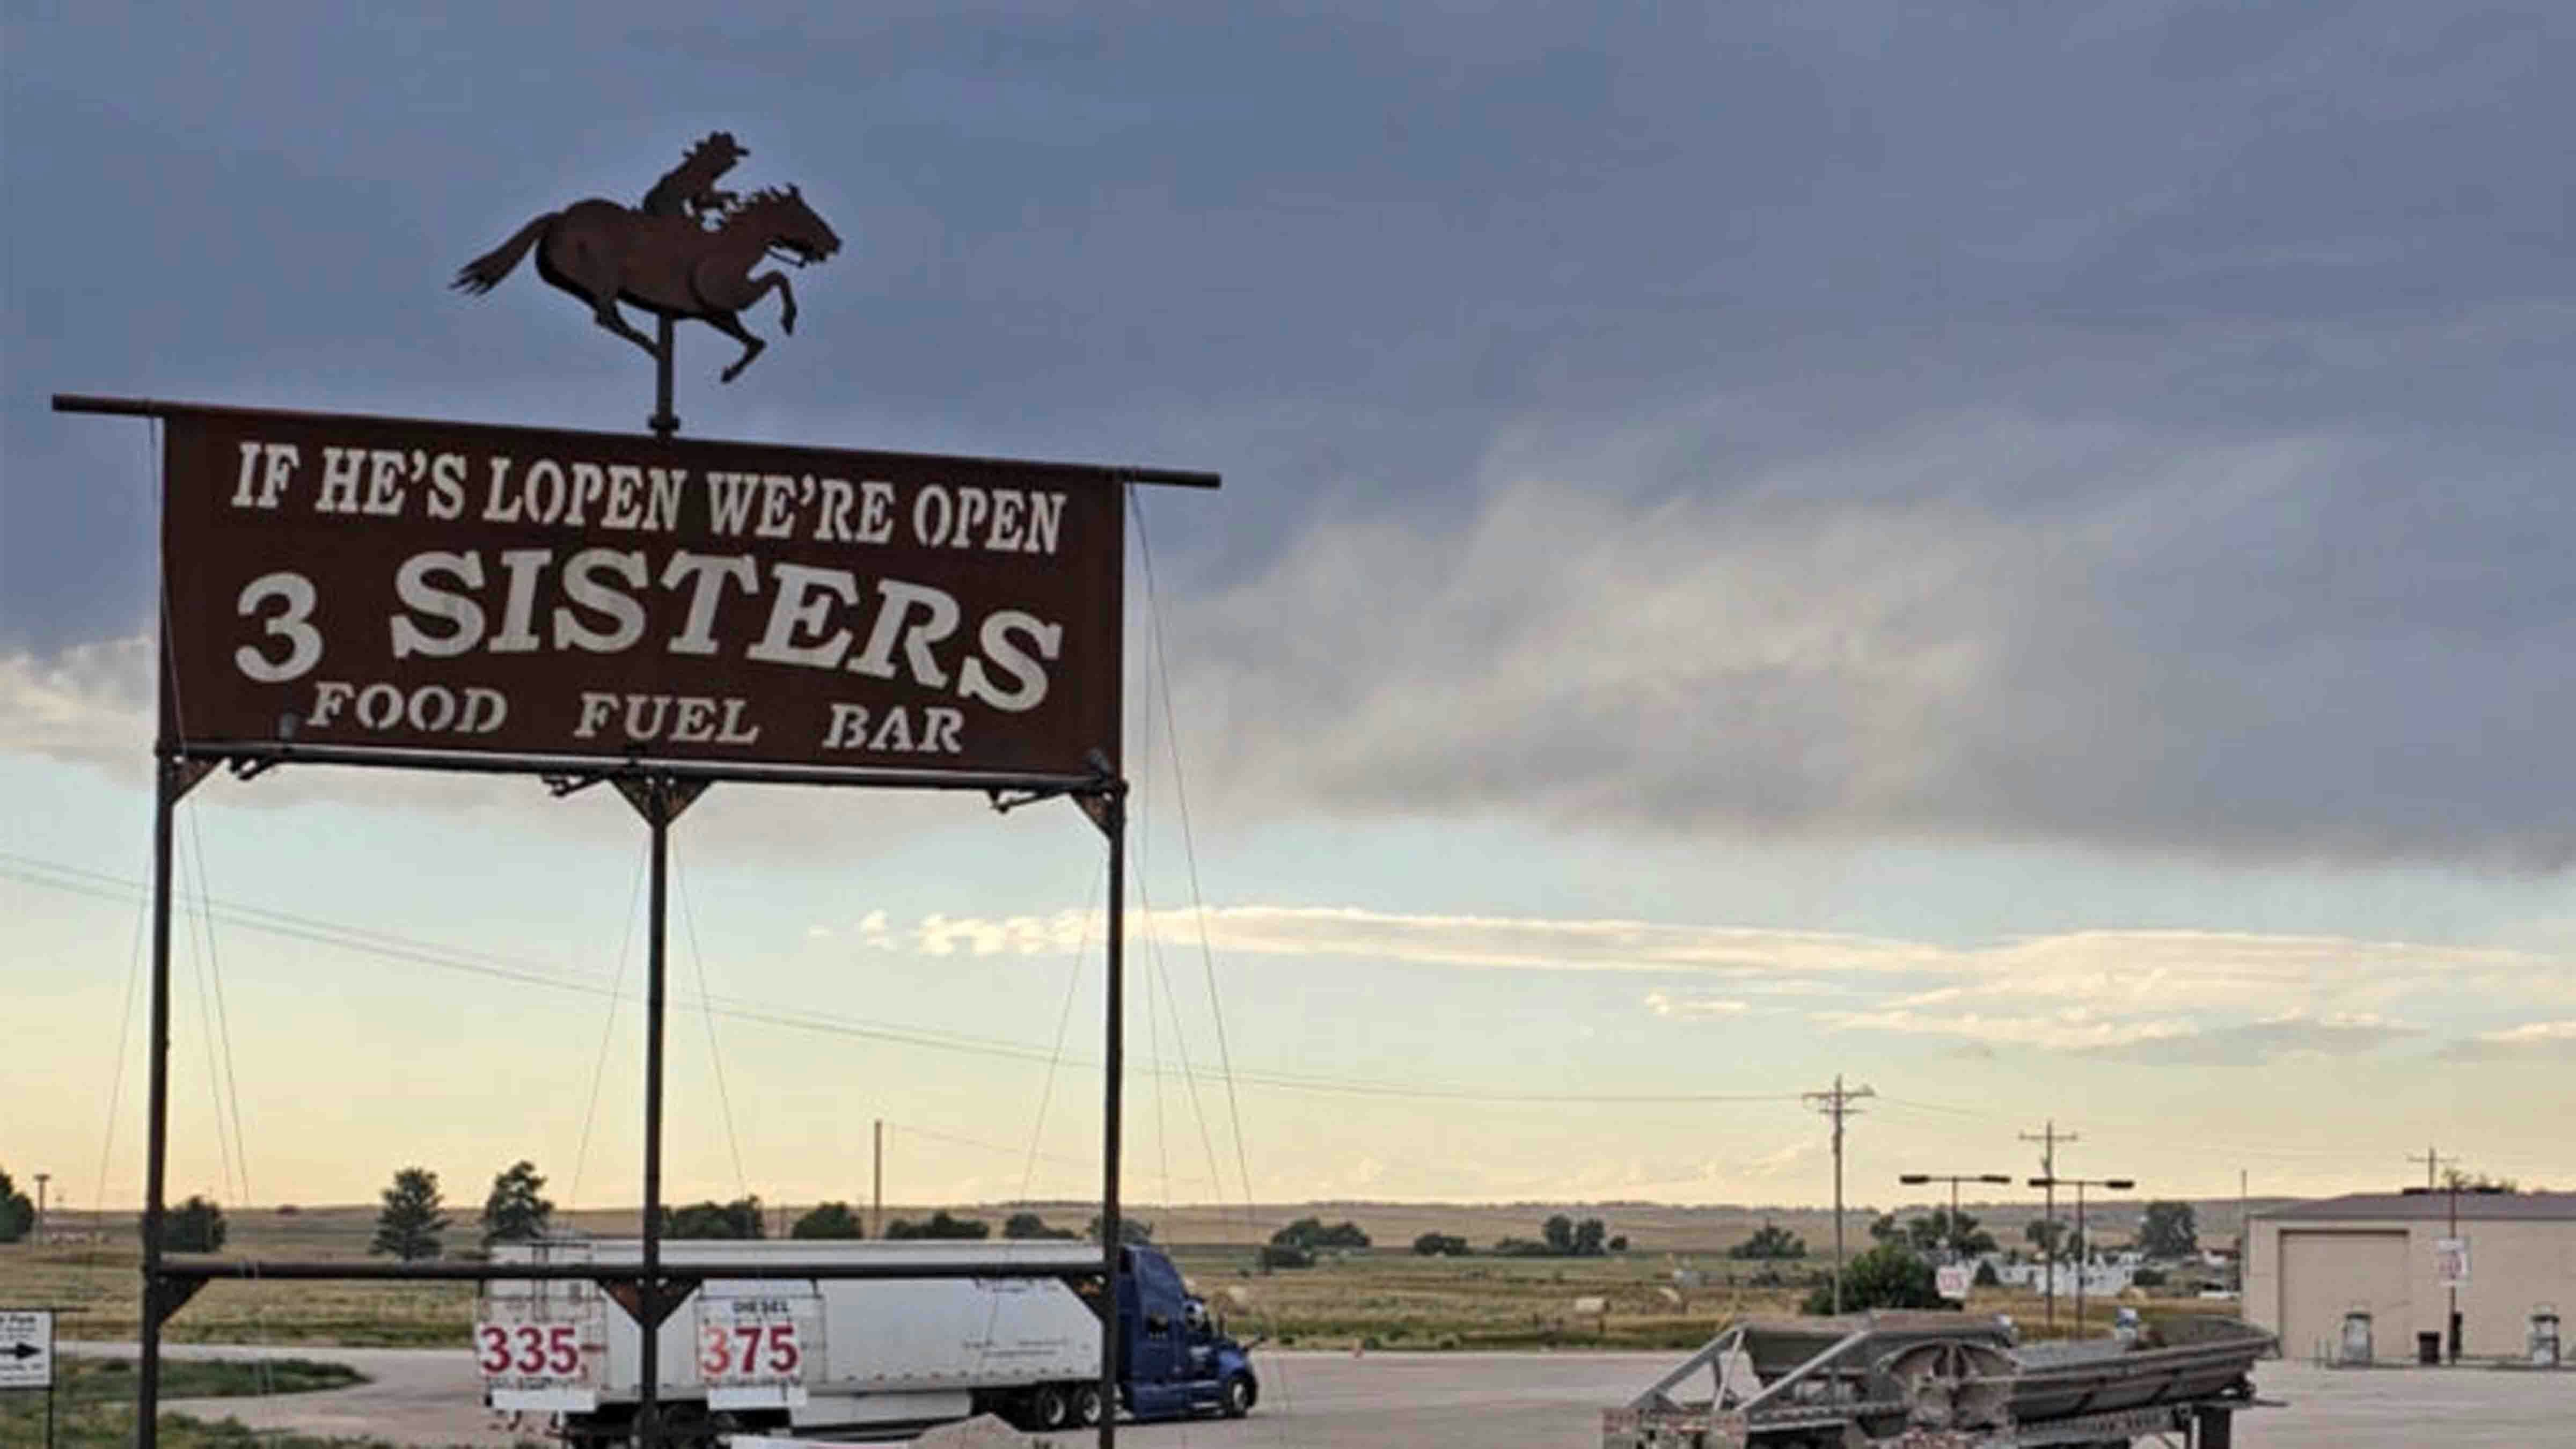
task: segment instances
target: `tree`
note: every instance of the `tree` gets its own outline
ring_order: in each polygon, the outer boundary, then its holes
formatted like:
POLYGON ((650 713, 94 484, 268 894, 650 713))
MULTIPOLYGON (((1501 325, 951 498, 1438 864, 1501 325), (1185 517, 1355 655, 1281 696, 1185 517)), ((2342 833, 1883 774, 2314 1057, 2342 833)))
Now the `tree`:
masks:
POLYGON ((1299 1244, 1272 1242, 1263 1245, 1258 1254, 1258 1266, 1265 1272, 1284 1269, 1302 1269, 1314 1267, 1316 1256, 1312 1249, 1299 1244))
POLYGON ((163 1247, 168 1251, 211 1253, 220 1251, 228 1234, 228 1226, 220 1206, 201 1194, 193 1194, 178 1206, 165 1210, 163 1247))
POLYGON ((18 1189, 5 1170, 0 1170, 0 1243, 14 1243, 24 1238, 33 1227, 35 1214, 34 1206, 28 1197, 18 1189))
POLYGON ((799 1240, 860 1239, 865 1237, 864 1225, 848 1203, 834 1201, 822 1203, 799 1217, 791 1227, 790 1237, 799 1240))
POLYGON ((1457 1257, 1470 1255, 1472 1251, 1465 1237, 1429 1232, 1416 1237, 1411 1250, 1416 1255, 1457 1257))
POLYGON ((1298 1219, 1273 1233, 1270 1242, 1273 1246, 1301 1248, 1310 1256, 1325 1250, 1367 1249, 1371 1241, 1366 1233, 1349 1220, 1327 1227, 1317 1217, 1298 1219))
POLYGON ((901 1218, 888 1223, 885 1230, 887 1240, 980 1240, 990 1237, 992 1225, 982 1220, 952 1216, 945 1208, 934 1212, 928 1220, 917 1224, 901 1218))
POLYGON ((1893 1214, 1882 1214, 1873 1219, 1868 1229, 1869 1235, 1874 1242, 1884 1243, 1897 1238, 1901 1231, 1899 1222, 1893 1214))
POLYGON ((1802 1258, 1807 1255, 1807 1248, 1799 1237, 1785 1229, 1767 1221, 1749 1239, 1728 1249, 1728 1257, 1740 1260, 1772 1260, 1802 1258))
POLYGON ((1542 1239, 1551 1253, 1561 1256, 1570 1255, 1573 1250, 1574 1223, 1567 1215, 1558 1214, 1550 1217, 1542 1224, 1542 1239))
POLYGON ((404 1261, 435 1258, 442 1254, 441 1236, 450 1223, 442 1211, 443 1199, 436 1173, 416 1166, 397 1170, 391 1185, 381 1194, 381 1206, 374 1235, 368 1250, 371 1255, 392 1255, 404 1261))
POLYGON ((2139 1249, 2149 1258, 2178 1259, 2194 1256, 2198 1252, 2195 1209, 2189 1202, 2161 1200, 2145 1204, 2139 1235, 2139 1249))
POLYGON ((1608 1252, 1615 1254, 1619 1254, 1627 1252, 1630 1246, 1629 1238, 1623 1234, 1610 1237, 1607 1244, 1608 1252))
MULTIPOLYGON (((1150 1244, 1154 1228, 1150 1221, 1122 1215, 1120 1222, 1120 1236, 1123 1243, 1129 1245, 1150 1244)), ((1089 1220, 1084 1235, 1090 1241, 1097 1243, 1104 1240, 1104 1215, 1094 1214, 1089 1220)))
MULTIPOLYGON (((1842 1277, 1841 1306, 1846 1313, 1875 1308, 1942 1308, 1948 1306, 1938 1291, 1934 1265, 1906 1245, 1894 1241, 1879 1244, 1848 1261, 1842 1277)), ((1833 1294, 1830 1282, 1813 1290, 1801 1310, 1813 1315, 1833 1312, 1833 1294)))
POLYGON ((1911 1219, 1905 1226, 1904 1240, 1918 1251, 1928 1253, 1945 1247, 1963 1257, 1994 1251, 1997 1245, 1992 1235, 1978 1228, 1976 1218, 1962 1210, 1954 1221, 1948 1209, 1942 1208, 1911 1219))
POLYGON ((1596 1257, 1604 1255, 1607 1232, 1603 1219, 1587 1218, 1576 1224, 1570 1249, 1571 1255, 1579 1257, 1596 1257))
POLYGON ((766 1228, 760 1199, 753 1195, 722 1204, 709 1200, 675 1209, 664 1208, 663 1235, 671 1239, 726 1240, 757 1240, 765 1238, 766 1228))
POLYGON ((1049 1227, 1037 1213, 1024 1211, 1010 1215, 1003 1228, 1003 1237, 1007 1239, 1030 1240, 1073 1240, 1082 1236, 1073 1230, 1049 1227))
POLYGON ((2513 1178, 2491 1176, 2483 1172, 2472 1174, 2456 1167, 2444 1168, 2441 1186, 2446 1191, 2513 1194, 2521 1191, 2518 1182, 2513 1178))
POLYGON ((2057 1258, 2063 1250, 2068 1232, 2068 1224, 2046 1219, 2033 1219, 2025 1225, 2025 1238, 2034 1244, 2044 1260, 2057 1258))
POLYGON ((539 1195, 547 1179, 537 1174, 531 1162, 522 1159, 495 1177, 481 1214, 483 1245, 506 1241, 529 1241, 545 1236, 555 1204, 539 1195))

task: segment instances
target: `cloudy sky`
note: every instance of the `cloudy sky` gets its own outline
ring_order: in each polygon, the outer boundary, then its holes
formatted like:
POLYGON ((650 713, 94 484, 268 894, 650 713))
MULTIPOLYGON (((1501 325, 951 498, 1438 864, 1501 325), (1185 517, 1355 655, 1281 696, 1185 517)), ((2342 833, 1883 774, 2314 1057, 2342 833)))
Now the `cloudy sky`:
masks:
MULTIPOLYGON (((0 1060, 12 1087, 0 1162, 87 1203, 139 1195, 136 942, 148 855, 155 453, 144 423, 50 414, 56 390, 627 430, 649 409, 647 369, 530 277, 467 301, 445 280, 531 216, 587 194, 631 199, 709 129, 741 137, 744 185, 797 183, 848 246, 798 279, 801 326, 729 388, 714 338, 683 333, 679 412, 700 436, 1219 469, 1224 491, 1143 496, 1131 576, 1129 756, 1139 772, 1130 1195, 1817 1202, 1831 1191, 1824 1124, 1797 1099, 1841 1074, 1878 1092, 1851 1137, 1853 1198, 1891 1201, 1899 1171, 2029 1172, 2044 1120, 2081 1133, 2059 1166, 2179 1194, 2386 1189, 2428 1143, 2477 1171, 2576 1181, 2576 525, 2570 93, 2540 63, 2576 36, 2564 6, 2355 3, 1558 8, 838 7, 720 20, 706 6, 444 7, 422 19, 273 4, 207 21, 109 5, 6 7, 6 367, 0 429, 0 1060)), ((248 1201, 359 1200, 415 1160, 465 1195, 521 1155, 589 1205, 634 1198, 642 833, 616 800, 503 781, 303 769, 205 785, 183 808, 174 1187, 248 1201)), ((895 1197, 1080 1196, 1096 1187, 1102 892, 1097 838, 1063 806, 998 818, 965 800, 721 786, 679 828, 671 1160, 675 1195, 864 1196, 870 1121, 885 1119, 895 1197)))

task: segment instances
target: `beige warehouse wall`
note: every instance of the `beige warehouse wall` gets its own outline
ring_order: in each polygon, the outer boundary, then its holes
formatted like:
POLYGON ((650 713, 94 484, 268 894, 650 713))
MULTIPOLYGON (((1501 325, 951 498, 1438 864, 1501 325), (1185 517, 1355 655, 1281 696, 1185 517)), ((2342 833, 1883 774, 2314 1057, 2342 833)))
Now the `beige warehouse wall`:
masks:
MULTIPOLYGON (((2524 1351, 2530 1313, 2543 1304, 2555 1307, 2565 1324, 2576 1324, 2576 1221, 2470 1220, 2461 1223, 2460 1232, 2471 1244, 2471 1283, 2459 1291, 2464 1357, 2520 1358, 2524 1351)), ((2418 1332, 2444 1332, 2449 1293, 2437 1284, 2434 1244, 2449 1232, 2444 1221, 2256 1219, 2243 1299, 2247 1319, 2276 1334, 2283 1333, 2284 1286, 2280 1276, 2283 1232, 2405 1232, 2408 1238, 2404 1322, 2374 1322, 2374 1352, 2381 1361, 2411 1361, 2418 1332)), ((2365 1285, 2299 1282, 2286 1285, 2293 1301, 2336 1300, 2338 1317, 2342 1300, 2366 1291, 2365 1285)), ((2306 1357, 2315 1345, 2284 1341, 2284 1355, 2306 1357)))

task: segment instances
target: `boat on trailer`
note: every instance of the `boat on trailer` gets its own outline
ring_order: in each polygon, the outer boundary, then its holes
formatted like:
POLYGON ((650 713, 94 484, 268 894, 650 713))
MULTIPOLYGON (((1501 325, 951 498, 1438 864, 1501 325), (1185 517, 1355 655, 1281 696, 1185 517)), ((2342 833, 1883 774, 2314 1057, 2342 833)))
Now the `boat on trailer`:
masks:
POLYGON ((2233 1414, 2256 1404, 2252 1363, 2275 1348, 2273 1335, 2231 1318, 2181 1316, 2132 1335, 2020 1345, 2008 1320, 1948 1313, 1883 1311, 1833 1317, 1756 1319, 1732 1326, 1625 1405, 1604 1412, 1603 1449, 2020 1449, 2024 1446, 2126 1446, 2147 1435, 2199 1449, 2232 1449, 2233 1414), (1706 1398, 1683 1392, 1705 1375, 1706 1398))

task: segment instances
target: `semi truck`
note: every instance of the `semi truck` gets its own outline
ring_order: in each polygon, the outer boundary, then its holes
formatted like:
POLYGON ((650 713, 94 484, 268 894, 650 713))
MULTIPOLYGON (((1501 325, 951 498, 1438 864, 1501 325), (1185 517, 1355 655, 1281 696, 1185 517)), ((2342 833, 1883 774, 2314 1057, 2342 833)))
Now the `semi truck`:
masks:
MULTIPOLYGON (((990 1412, 1028 1430, 1070 1429, 1116 1411, 1144 1420, 1250 1413, 1261 1391, 1246 1345, 1232 1338, 1163 1252, 1146 1244, 1124 1247, 1115 1285, 1106 1285, 1101 1249, 1076 1242, 682 1240, 664 1244, 656 1377, 662 1423, 703 1436, 823 1433, 923 1425, 990 1412), (1119 1295, 1118 1403, 1104 1403, 1100 1375, 1106 1291, 1119 1295)), ((643 1333, 632 1275, 643 1259, 639 1240, 552 1240, 494 1246, 495 1262, 553 1265, 547 1278, 492 1280, 479 1297, 473 1344, 488 1406, 499 1414, 555 1416, 556 1432, 571 1444, 605 1446, 629 1440, 641 1397, 643 1333), (567 1267, 609 1270, 599 1279, 560 1276, 567 1267)))

